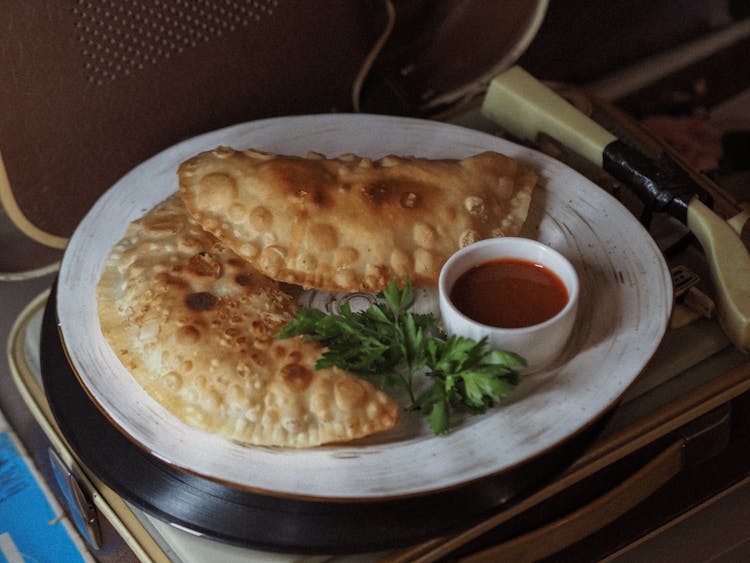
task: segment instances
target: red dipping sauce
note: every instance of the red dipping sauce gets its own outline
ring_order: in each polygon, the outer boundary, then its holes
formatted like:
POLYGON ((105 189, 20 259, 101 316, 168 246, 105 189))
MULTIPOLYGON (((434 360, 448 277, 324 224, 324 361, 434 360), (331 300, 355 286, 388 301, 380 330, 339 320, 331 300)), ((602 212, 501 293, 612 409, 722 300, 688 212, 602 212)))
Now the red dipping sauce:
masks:
POLYGON ((567 304, 569 297, 567 289, 559 276, 547 268, 529 261, 511 258, 502 258, 483 263, 473 267, 460 275, 450 291, 450 299, 457 309, 466 316, 480 323, 499 328, 521 328, 541 323, 557 315, 567 304))

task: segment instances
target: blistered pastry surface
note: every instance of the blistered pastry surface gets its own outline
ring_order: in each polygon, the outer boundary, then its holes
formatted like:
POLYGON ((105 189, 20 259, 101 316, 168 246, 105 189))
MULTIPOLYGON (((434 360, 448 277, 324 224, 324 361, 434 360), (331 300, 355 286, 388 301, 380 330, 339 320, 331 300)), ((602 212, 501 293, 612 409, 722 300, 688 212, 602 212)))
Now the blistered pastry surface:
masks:
POLYGON ((537 174, 510 157, 490 151, 463 159, 429 159, 389 156, 377 160, 351 155, 329 158, 313 153, 304 158, 222 147, 199 154, 183 163, 179 168, 180 190, 188 210, 203 227, 268 276, 281 281, 329 291, 381 291, 393 277, 410 277, 416 286, 436 286, 442 264, 458 249, 485 237, 518 235, 525 220, 537 174))
POLYGON ((280 446, 304 447, 356 438, 392 427, 398 420, 398 405, 364 380, 337 369, 314 370, 314 365, 321 352, 320 346, 302 341, 302 337, 278 340, 272 336, 292 318, 296 306, 290 296, 203 229, 188 214, 176 193, 130 225, 124 237, 112 249, 97 287, 98 310, 102 331, 119 359, 150 396, 187 424, 245 443, 280 446))

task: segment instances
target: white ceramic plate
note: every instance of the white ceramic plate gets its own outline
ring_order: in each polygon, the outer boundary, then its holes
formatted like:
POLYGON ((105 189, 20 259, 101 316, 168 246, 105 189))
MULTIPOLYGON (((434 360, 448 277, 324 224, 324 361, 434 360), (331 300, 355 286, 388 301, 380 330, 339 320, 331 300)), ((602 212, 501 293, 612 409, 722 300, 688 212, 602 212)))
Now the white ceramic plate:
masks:
POLYGON ((91 397, 121 431, 165 462, 204 476, 266 493, 303 498, 340 499, 379 499, 429 493, 502 472, 564 442, 612 407, 645 366, 664 334, 672 304, 671 279, 663 257, 649 235, 619 202, 582 176, 553 159, 488 134, 436 122, 380 116, 331 114, 270 119, 234 126, 182 142, 138 166, 107 191, 86 216, 73 235, 62 262, 57 291, 58 313, 62 337, 73 367, 91 397), (177 189, 176 170, 180 162, 201 151, 221 145, 303 155, 311 149, 332 156, 350 152, 377 158, 388 153, 429 157, 462 157, 485 150, 497 150, 534 166, 542 175, 523 234, 541 240, 569 257, 581 277, 581 305, 576 329, 560 363, 525 379, 509 401, 483 415, 468 419, 447 436, 435 437, 417 416, 406 415, 397 430, 356 443, 303 450, 249 447, 191 428, 177 420, 145 393, 114 355, 100 332, 94 290, 111 247, 121 238, 128 224, 177 189))

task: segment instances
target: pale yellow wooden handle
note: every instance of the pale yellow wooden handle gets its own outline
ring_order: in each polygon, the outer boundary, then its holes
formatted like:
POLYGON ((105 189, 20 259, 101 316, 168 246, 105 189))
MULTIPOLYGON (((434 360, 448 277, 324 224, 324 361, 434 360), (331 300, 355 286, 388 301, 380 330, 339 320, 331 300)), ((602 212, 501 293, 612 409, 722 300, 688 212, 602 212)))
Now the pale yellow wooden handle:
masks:
POLYGON ((703 248, 712 276, 716 291, 717 306, 722 327, 732 342, 741 350, 750 350, 750 255, 736 231, 725 221, 717 215, 697 198, 692 198, 688 208, 688 227, 698 240, 703 248))
POLYGON ((481 110, 484 115, 501 125, 507 131, 520 139, 534 140, 541 131, 601 167, 605 147, 617 139, 613 134, 585 115, 559 95, 518 66, 514 66, 496 77, 490 82, 481 110))
POLYGON ((739 203, 741 210, 738 214, 728 219, 727 222, 741 237, 746 226, 750 220, 750 203, 746 202, 739 203))
MULTIPOLYGON (((601 167, 607 146, 617 141, 616 136, 609 132, 521 68, 516 66, 495 77, 491 82, 482 106, 482 113, 499 124, 510 133, 522 139, 534 140, 541 131, 601 167)), ((738 233, 747 218, 740 215, 729 223, 717 215, 694 196, 688 203, 687 224, 702 246, 711 271, 716 291, 720 322, 733 344, 741 350, 750 350, 750 255, 738 233)))

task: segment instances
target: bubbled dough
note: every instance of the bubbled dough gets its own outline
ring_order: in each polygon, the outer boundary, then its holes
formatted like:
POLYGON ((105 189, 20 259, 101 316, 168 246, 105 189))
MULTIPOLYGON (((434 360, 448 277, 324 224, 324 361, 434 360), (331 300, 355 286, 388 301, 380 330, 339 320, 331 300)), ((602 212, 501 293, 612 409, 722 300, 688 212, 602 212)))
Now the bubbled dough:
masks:
MULTIPOLYGON (((277 340, 271 337, 294 316, 295 305, 291 297, 279 289, 278 284, 257 271, 205 231, 188 214, 177 193, 130 225, 123 239, 112 249, 97 287, 98 310, 102 331, 119 359, 151 397, 189 425, 239 441, 259 445, 305 447, 353 439, 394 427, 400 411, 396 403, 368 382, 336 368, 317 370, 313 368, 322 348, 299 337, 277 340)), ((221 192, 222 176, 218 176, 214 185, 221 192)))
POLYGON ((238 151, 224 146, 193 157, 179 167, 179 183, 184 203, 195 219, 206 229, 265 274, 277 280, 326 291, 381 291, 392 278, 410 276, 415 286, 436 286, 442 264, 457 250, 480 239, 518 234, 527 216, 531 194, 538 178, 534 171, 511 158, 495 152, 486 152, 461 160, 434 160, 388 156, 377 161, 348 154, 331 160, 313 152, 306 158, 276 155, 253 150, 238 151))

